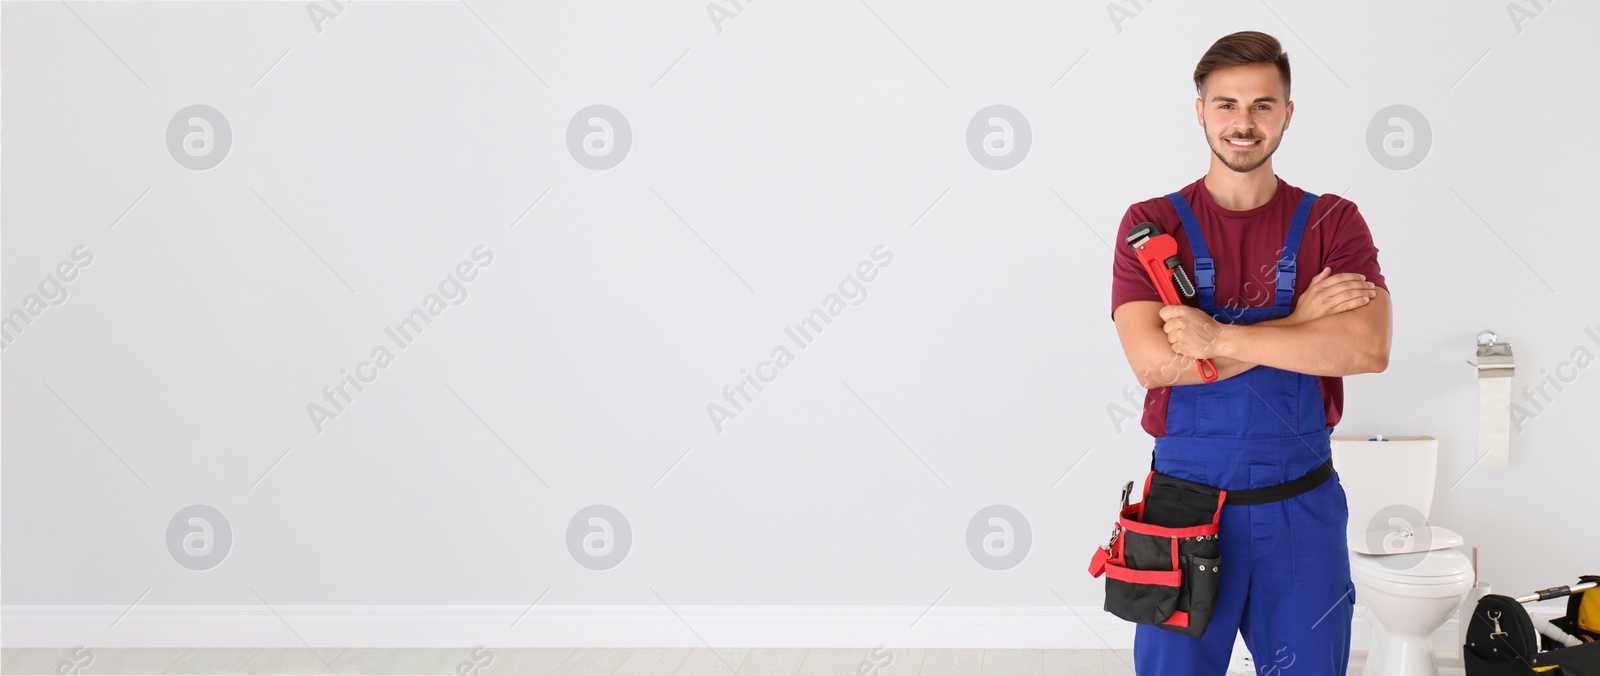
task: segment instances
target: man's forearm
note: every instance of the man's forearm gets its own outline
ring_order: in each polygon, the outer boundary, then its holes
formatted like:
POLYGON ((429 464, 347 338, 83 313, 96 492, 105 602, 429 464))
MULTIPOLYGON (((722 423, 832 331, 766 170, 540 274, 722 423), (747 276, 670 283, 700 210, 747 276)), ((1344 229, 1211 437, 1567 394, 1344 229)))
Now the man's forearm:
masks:
POLYGON ((1388 311, 1374 303, 1361 308, 1322 317, 1313 321, 1292 325, 1225 325, 1217 338, 1217 353, 1232 358, 1294 372, 1319 376, 1343 376, 1380 371, 1387 366, 1387 321, 1378 322, 1376 313, 1388 311))
MULTIPOLYGON (((1184 385, 1205 384, 1195 360, 1175 353, 1172 359, 1162 365, 1157 372, 1146 374, 1141 383, 1146 389, 1184 385)), ((1213 383, 1222 381, 1254 368, 1256 364, 1245 362, 1231 358, 1221 356, 1209 358, 1217 372, 1217 378, 1213 383)))
MULTIPOLYGON (((1174 352, 1171 358, 1161 365, 1155 373, 1146 373, 1141 383, 1146 389, 1182 385, 1206 384, 1194 360, 1174 352)), ((1220 382, 1254 368, 1257 364, 1230 357, 1217 356, 1210 359, 1217 372, 1217 378, 1214 382, 1220 382)), ((1295 324, 1289 316, 1255 323, 1251 326, 1291 326, 1295 324)))

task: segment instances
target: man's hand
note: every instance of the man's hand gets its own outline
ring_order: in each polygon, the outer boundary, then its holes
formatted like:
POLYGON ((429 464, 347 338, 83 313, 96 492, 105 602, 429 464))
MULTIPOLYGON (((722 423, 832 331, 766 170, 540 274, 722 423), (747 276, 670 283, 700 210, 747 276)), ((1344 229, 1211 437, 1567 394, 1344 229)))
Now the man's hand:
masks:
POLYGON ((1376 295, 1375 284, 1366 280, 1365 276, 1357 273, 1344 273, 1329 275, 1332 267, 1325 267, 1311 282, 1306 290, 1296 297, 1296 306, 1288 321, 1291 325, 1301 324, 1366 305, 1376 295))
POLYGON ((1192 360, 1219 356, 1214 349, 1220 332, 1225 330, 1224 325, 1197 308, 1185 305, 1163 305, 1160 310, 1160 316, 1164 323, 1163 327, 1173 352, 1192 360))
MULTIPOLYGON (((1150 389, 1180 385, 1203 384, 1194 360, 1187 359, 1173 351, 1163 327, 1164 322, 1160 314, 1162 302, 1145 300, 1126 302, 1117 307, 1113 315, 1121 343, 1129 364, 1142 387, 1150 389)), ((1225 357, 1217 357, 1211 360, 1217 372, 1217 383, 1249 370, 1257 365, 1225 357)), ((1279 318, 1262 324, 1286 322, 1287 318, 1279 318)))

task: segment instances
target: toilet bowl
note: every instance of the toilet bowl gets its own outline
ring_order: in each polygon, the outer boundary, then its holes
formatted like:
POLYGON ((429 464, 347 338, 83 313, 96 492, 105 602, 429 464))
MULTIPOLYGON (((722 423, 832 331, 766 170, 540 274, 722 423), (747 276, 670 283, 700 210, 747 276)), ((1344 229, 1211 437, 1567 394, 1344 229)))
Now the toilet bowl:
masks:
POLYGON ((1352 580, 1355 584, 1357 599, 1366 605, 1373 622, 1373 643, 1369 651, 1363 676, 1410 676, 1416 674, 1436 676, 1438 672, 1431 639, 1434 632, 1457 610, 1462 598, 1475 582, 1470 559, 1460 548, 1461 537, 1443 528, 1431 527, 1436 548, 1405 553, 1367 554, 1352 549, 1350 555, 1352 580))
POLYGON ((1438 670, 1430 638, 1457 609, 1467 591, 1473 587, 1475 574, 1459 533, 1428 523, 1437 469, 1437 440, 1427 436, 1376 437, 1333 435, 1333 461, 1346 494, 1350 517, 1347 535, 1352 576, 1358 603, 1365 605, 1372 622, 1372 642, 1362 676, 1437 676, 1438 670))

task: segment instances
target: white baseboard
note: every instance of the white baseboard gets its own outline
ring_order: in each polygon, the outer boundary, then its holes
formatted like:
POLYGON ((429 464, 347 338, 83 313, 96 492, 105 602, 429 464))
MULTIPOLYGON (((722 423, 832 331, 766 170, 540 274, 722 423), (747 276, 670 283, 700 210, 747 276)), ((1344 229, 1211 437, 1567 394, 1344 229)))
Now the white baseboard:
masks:
MULTIPOLYGON (((869 647, 1011 649, 1132 649, 1134 627, 1095 606, 953 606, 933 608, 901 606, 627 606, 359 605, 139 605, 130 612, 126 606, 76 605, 9 605, 0 607, 0 628, 7 648, 91 646, 96 647, 475 647, 605 647, 628 646, 687 647, 869 647)), ((1366 650, 1371 636, 1365 607, 1358 604, 1353 623, 1352 650, 1366 650)), ((1454 617, 1435 634, 1436 650, 1459 650, 1454 617)), ((1553 607, 1540 615, 1558 615, 1553 607)))

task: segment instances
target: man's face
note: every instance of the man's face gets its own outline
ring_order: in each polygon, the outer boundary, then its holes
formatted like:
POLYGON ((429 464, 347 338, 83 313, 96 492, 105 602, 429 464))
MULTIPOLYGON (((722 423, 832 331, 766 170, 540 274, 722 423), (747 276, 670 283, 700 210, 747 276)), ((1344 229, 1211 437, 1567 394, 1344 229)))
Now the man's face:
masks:
POLYGON ((1253 63, 1221 69, 1210 73, 1196 105, 1196 111, 1212 151, 1220 161, 1235 172, 1246 173, 1256 169, 1268 161, 1279 145, 1293 112, 1277 68, 1271 63, 1253 63))

